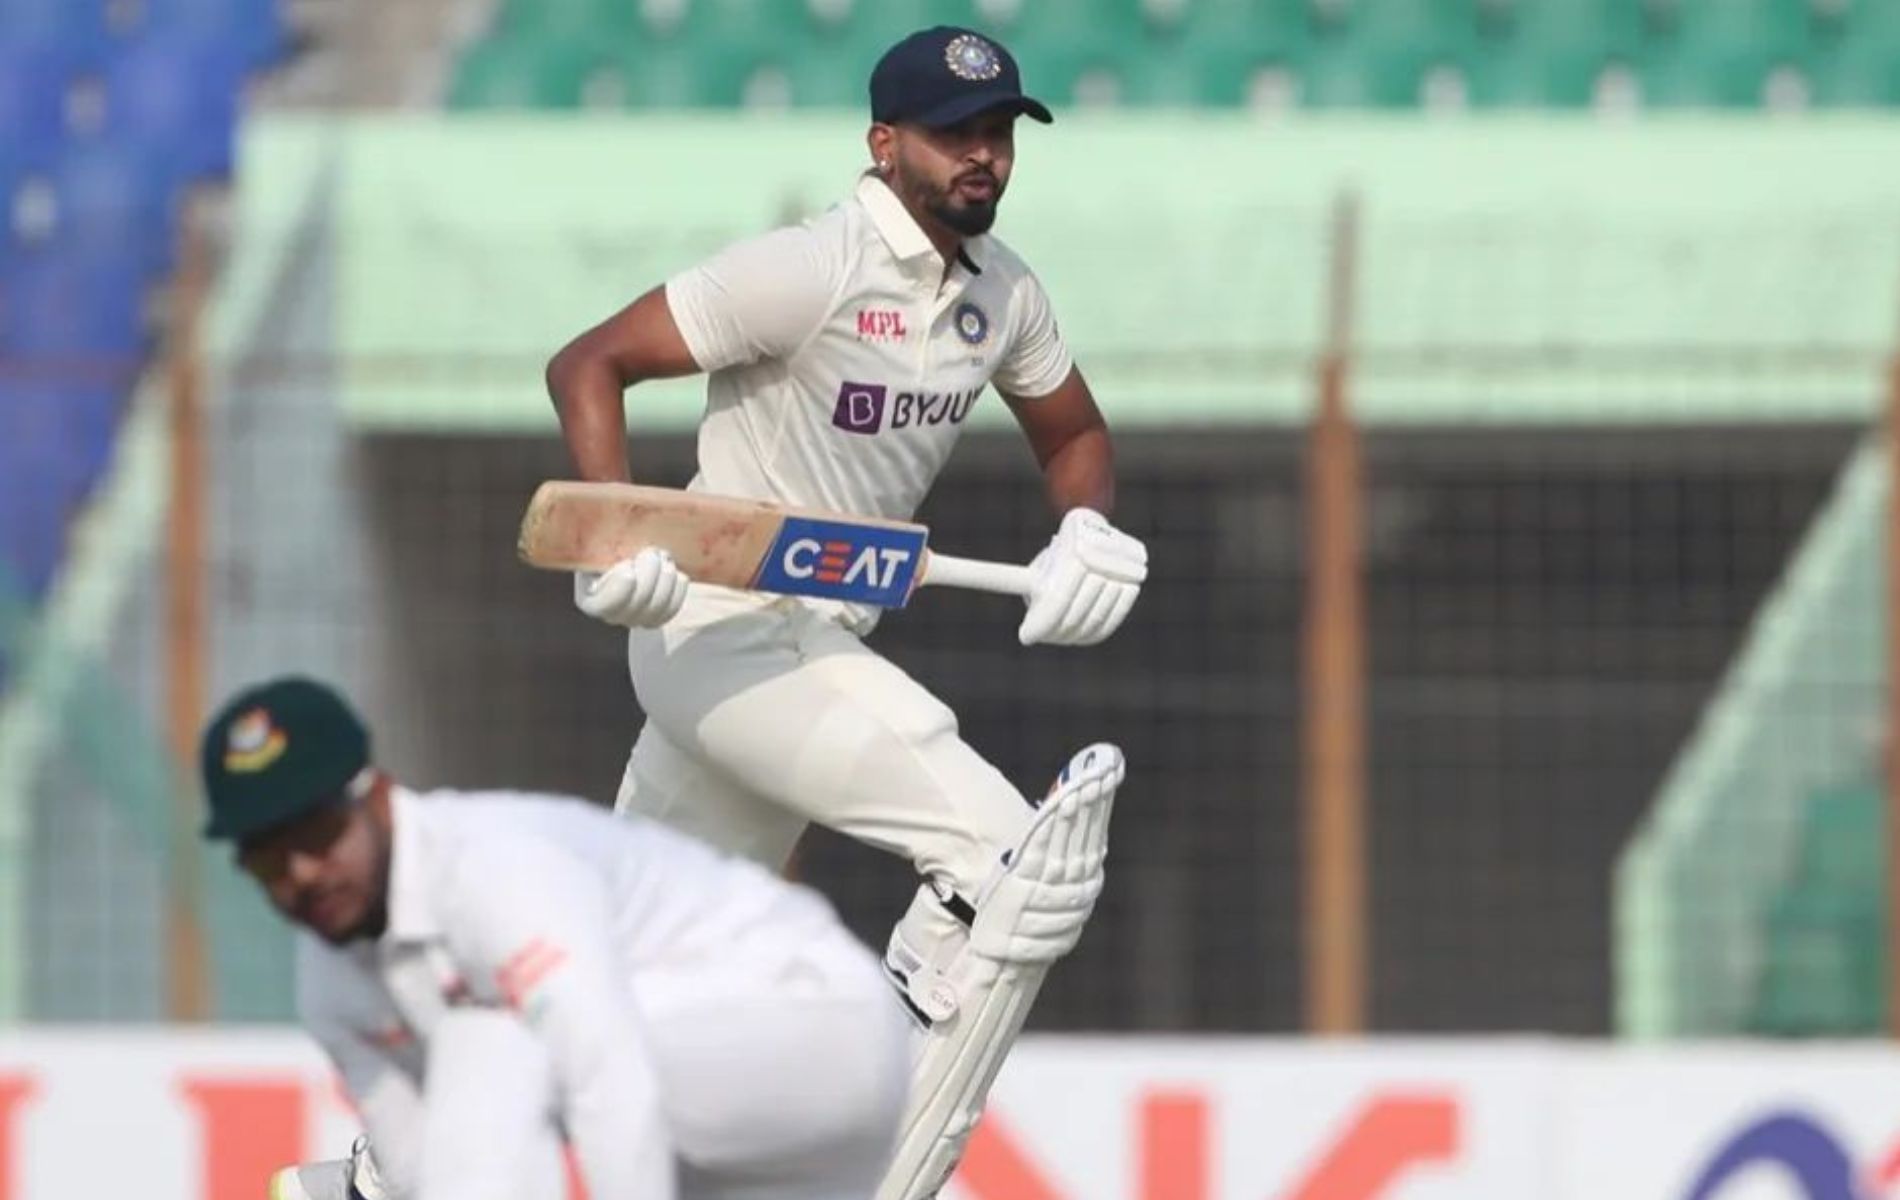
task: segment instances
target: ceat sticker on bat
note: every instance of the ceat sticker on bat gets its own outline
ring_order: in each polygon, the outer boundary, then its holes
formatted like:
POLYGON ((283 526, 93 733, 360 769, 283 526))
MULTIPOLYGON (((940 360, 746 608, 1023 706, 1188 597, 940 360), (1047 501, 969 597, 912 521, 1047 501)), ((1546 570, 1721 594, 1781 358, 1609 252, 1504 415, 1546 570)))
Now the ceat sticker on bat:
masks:
POLYGON ((926 530, 885 528, 790 516, 783 523, 753 586, 762 590, 889 607, 902 606, 909 596, 926 548, 926 530))

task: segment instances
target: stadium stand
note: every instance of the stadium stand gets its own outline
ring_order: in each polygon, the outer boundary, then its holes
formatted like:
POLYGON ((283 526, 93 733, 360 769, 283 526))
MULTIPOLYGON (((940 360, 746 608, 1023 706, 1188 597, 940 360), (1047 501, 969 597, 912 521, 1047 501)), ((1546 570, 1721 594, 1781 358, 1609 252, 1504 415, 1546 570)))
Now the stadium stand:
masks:
POLYGON ((857 105, 868 63, 901 30, 936 21, 967 22, 1009 40, 1033 86, 1057 103, 1235 107, 1295 104, 1318 108, 1444 106, 1574 108, 1619 104, 1621 80, 1644 106, 1662 108, 1845 106, 1893 103, 1900 95, 1900 20, 1894 5, 1848 0, 1739 0, 1712 5, 1665 0, 1146 0, 951 0, 946 4, 741 0, 502 0, 491 26, 462 59, 449 96, 454 107, 570 107, 586 103, 669 108, 755 104, 833 107, 857 105), (590 86, 590 80, 616 77, 614 86, 590 86))
POLYGON ((0 0, 0 297, 0 585, 20 589, 28 603, 45 593, 60 559, 69 522, 104 469, 123 404, 152 345, 146 303, 172 267, 183 201, 192 188, 230 178, 239 108, 248 75, 278 61, 290 44, 277 0, 148 0, 139 6, 111 5, 105 0, 0 0))

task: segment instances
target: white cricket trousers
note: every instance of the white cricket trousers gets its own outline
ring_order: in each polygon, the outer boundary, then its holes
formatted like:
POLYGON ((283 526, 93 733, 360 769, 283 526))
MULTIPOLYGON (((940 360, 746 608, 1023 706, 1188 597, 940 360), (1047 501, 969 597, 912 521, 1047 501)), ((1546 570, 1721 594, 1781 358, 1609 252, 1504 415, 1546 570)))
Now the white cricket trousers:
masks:
POLYGON ((629 670, 647 721, 632 750, 616 804, 777 870, 783 868, 808 821, 910 859, 920 873, 971 900, 1028 827, 1033 811, 1018 789, 960 738, 955 714, 934 695, 818 608, 797 600, 695 585, 681 614, 659 630, 632 630, 629 641, 629 670))
MULTIPOLYGON (((872 1194, 889 1159, 909 1085, 908 1027, 871 957, 840 928, 833 939, 802 948, 765 974, 753 963, 701 962, 691 970, 636 979, 637 1016, 649 1047, 678 1167, 679 1200, 864 1200, 872 1194)), ((534 1035, 509 1011, 458 1008, 444 1018, 430 1041, 420 1200, 561 1200, 565 1195, 557 1096, 550 1060, 534 1035)), ((591 1200, 657 1200, 651 1197, 595 1197, 591 1200)))

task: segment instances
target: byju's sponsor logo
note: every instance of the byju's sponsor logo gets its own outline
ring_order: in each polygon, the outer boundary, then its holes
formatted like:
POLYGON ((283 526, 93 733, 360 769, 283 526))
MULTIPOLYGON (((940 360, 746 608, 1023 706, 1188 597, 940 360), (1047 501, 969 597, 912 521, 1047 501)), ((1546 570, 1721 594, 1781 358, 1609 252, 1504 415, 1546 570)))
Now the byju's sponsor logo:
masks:
POLYGON ((832 422, 837 427, 850 433, 875 434, 882 427, 887 401, 887 389, 884 385, 847 382, 841 384, 832 422))
POLYGON ((874 434, 882 431, 963 423, 983 391, 981 386, 967 391, 941 393, 917 391, 902 391, 891 394, 885 385, 848 382, 841 384, 832 422, 836 427, 851 433, 874 434))
POLYGON ((949 393, 899 392, 893 399, 889 428, 900 429, 913 426, 930 426, 946 424, 960 424, 966 419, 982 391, 980 387, 970 391, 949 393))

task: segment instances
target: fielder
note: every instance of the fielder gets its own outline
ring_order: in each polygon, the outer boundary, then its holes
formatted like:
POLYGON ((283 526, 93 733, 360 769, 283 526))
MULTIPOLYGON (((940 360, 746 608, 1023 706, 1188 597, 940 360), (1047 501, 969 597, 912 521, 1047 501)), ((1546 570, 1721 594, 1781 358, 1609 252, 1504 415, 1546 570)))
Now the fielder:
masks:
MULTIPOLYGON (((642 380, 709 374, 693 490, 897 519, 911 519, 984 392, 993 384, 1026 433, 1060 527, 1032 565, 1037 580, 1018 633, 1023 644, 1090 645, 1109 637, 1126 617, 1146 576, 1145 547, 1109 524, 1115 486, 1109 433, 1033 273, 989 231, 1012 174, 1016 118, 1051 121, 1047 108, 1022 93, 1017 65, 1000 45, 970 30, 940 26, 908 36, 882 56, 870 78, 872 164, 848 200, 810 221, 738 243, 649 292, 560 351, 548 366, 548 384, 576 470, 587 481, 629 482, 623 391, 642 380)), ((693 585, 665 552, 652 548, 604 572, 576 577, 575 602, 588 615, 629 629, 630 676, 647 720, 632 750, 616 808, 650 817, 773 867, 782 867, 809 821, 909 858, 924 882, 890 938, 885 966, 920 1029, 910 1108, 879 1200, 924 1200, 947 1180, 1050 964, 1073 947, 1101 888, 1110 804, 1124 773, 1120 751, 1102 744, 1078 753, 1037 807, 959 737, 956 716, 926 689, 862 643, 876 616, 870 608, 693 585)))
POLYGON ((298 1002, 301 1018, 336 1063, 376 1152, 279 1173, 272 1200, 556 1200, 565 1194, 561 1146, 570 1143, 591 1200, 863 1200, 877 1183, 890 1155, 908 1079, 907 1031, 874 958, 847 933, 822 898, 652 823, 617 819, 578 800, 508 793, 414 793, 371 764, 367 731, 335 692, 307 680, 282 679, 237 696, 208 728, 201 751, 212 837, 236 841, 238 860, 282 914, 299 925, 298 1002))

